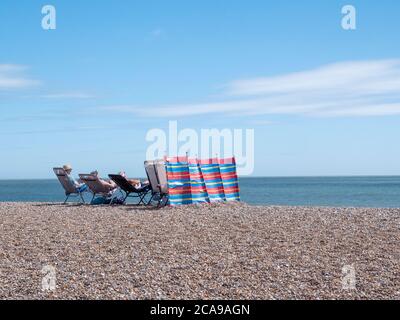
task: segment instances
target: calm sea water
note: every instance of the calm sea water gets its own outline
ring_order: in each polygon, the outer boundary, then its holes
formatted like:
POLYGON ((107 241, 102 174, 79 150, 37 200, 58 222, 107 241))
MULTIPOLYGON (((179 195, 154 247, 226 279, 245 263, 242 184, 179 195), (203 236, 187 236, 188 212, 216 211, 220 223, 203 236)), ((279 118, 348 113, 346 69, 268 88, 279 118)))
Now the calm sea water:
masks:
MULTIPOLYGON (((258 205, 318 206, 361 207, 400 207, 400 176, 386 177, 321 177, 245 178, 240 179, 241 196, 242 200, 248 203, 258 205)), ((63 190, 57 180, 0 180, 0 201, 18 202, 22 201, 45 202, 56 202, 64 200, 63 190)))

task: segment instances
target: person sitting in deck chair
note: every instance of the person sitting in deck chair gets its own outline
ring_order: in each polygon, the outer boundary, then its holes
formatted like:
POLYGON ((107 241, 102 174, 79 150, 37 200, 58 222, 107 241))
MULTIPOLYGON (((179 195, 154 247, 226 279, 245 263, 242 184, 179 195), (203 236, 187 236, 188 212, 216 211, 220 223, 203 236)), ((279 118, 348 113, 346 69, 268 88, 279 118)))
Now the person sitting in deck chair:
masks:
POLYGON ((71 174, 73 169, 71 165, 67 164, 62 167, 67 175, 68 178, 72 184, 76 187, 78 192, 82 193, 83 192, 88 191, 88 187, 85 183, 81 183, 74 179, 72 175, 71 174))
POLYGON ((100 183, 105 187, 110 189, 110 191, 115 190, 118 186, 115 182, 111 180, 107 181, 103 179, 98 176, 98 171, 96 170, 97 171, 92 171, 90 174, 95 176, 99 178, 100 183))
POLYGON ((138 189, 142 187, 142 183, 143 185, 147 185, 148 183, 148 181, 146 181, 142 182, 141 180, 131 179, 129 179, 124 171, 122 171, 118 173, 120 175, 126 179, 133 187, 138 189))

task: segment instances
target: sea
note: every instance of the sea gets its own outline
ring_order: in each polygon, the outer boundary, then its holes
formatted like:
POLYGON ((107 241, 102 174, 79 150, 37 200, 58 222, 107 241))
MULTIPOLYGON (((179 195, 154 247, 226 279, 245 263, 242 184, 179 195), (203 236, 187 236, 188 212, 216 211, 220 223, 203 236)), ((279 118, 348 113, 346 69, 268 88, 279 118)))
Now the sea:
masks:
MULTIPOLYGON (((239 180, 241 200, 252 205, 293 206, 316 206, 339 207, 362 207, 385 208, 400 208, 400 176, 353 176, 351 177, 275 177, 243 178, 239 180)), ((0 180, 0 202, 59 202, 65 200, 64 191, 57 180, 0 180)))

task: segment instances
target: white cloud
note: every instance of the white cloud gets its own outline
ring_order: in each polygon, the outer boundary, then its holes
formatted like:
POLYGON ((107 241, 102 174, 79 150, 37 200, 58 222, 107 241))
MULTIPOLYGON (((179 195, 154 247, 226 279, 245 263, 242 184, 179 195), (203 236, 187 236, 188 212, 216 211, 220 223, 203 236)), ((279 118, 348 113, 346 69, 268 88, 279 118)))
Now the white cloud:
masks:
POLYGON ((39 81, 28 78, 24 73, 26 67, 20 65, 4 64, 0 64, 0 90, 17 89, 29 87, 39 84, 39 81))
POLYGON ((269 115, 273 114, 288 115, 328 116, 332 117, 345 116, 369 116, 396 115, 400 114, 400 60, 376 60, 374 61, 358 61, 337 63, 302 72, 268 77, 233 81, 226 86, 224 94, 225 99, 221 101, 197 104, 188 104, 140 107, 136 106, 116 106, 106 107, 106 109, 119 112, 132 113, 143 116, 162 117, 170 117, 189 116, 206 114, 257 115, 269 115))
POLYGON ((379 61, 366 61, 346 62, 333 64, 307 71, 278 76, 234 81, 228 85, 228 94, 239 96, 279 94, 307 93, 340 94, 362 94, 387 93, 395 91, 400 88, 400 60, 383 60, 379 61))

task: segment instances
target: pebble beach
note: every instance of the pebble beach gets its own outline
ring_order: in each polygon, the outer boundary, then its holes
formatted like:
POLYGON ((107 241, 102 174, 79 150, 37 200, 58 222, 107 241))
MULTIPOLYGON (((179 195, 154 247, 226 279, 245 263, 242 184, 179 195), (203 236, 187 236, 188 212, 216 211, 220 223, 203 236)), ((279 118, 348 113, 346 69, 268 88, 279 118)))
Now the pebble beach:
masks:
POLYGON ((63 205, 55 203, 0 203, 0 299, 400 299, 400 209, 331 208, 309 207, 270 207, 252 206, 241 203, 164 208, 159 210, 132 206, 111 206, 63 205), (55 289, 43 290, 43 280, 50 265, 55 274, 55 289))

